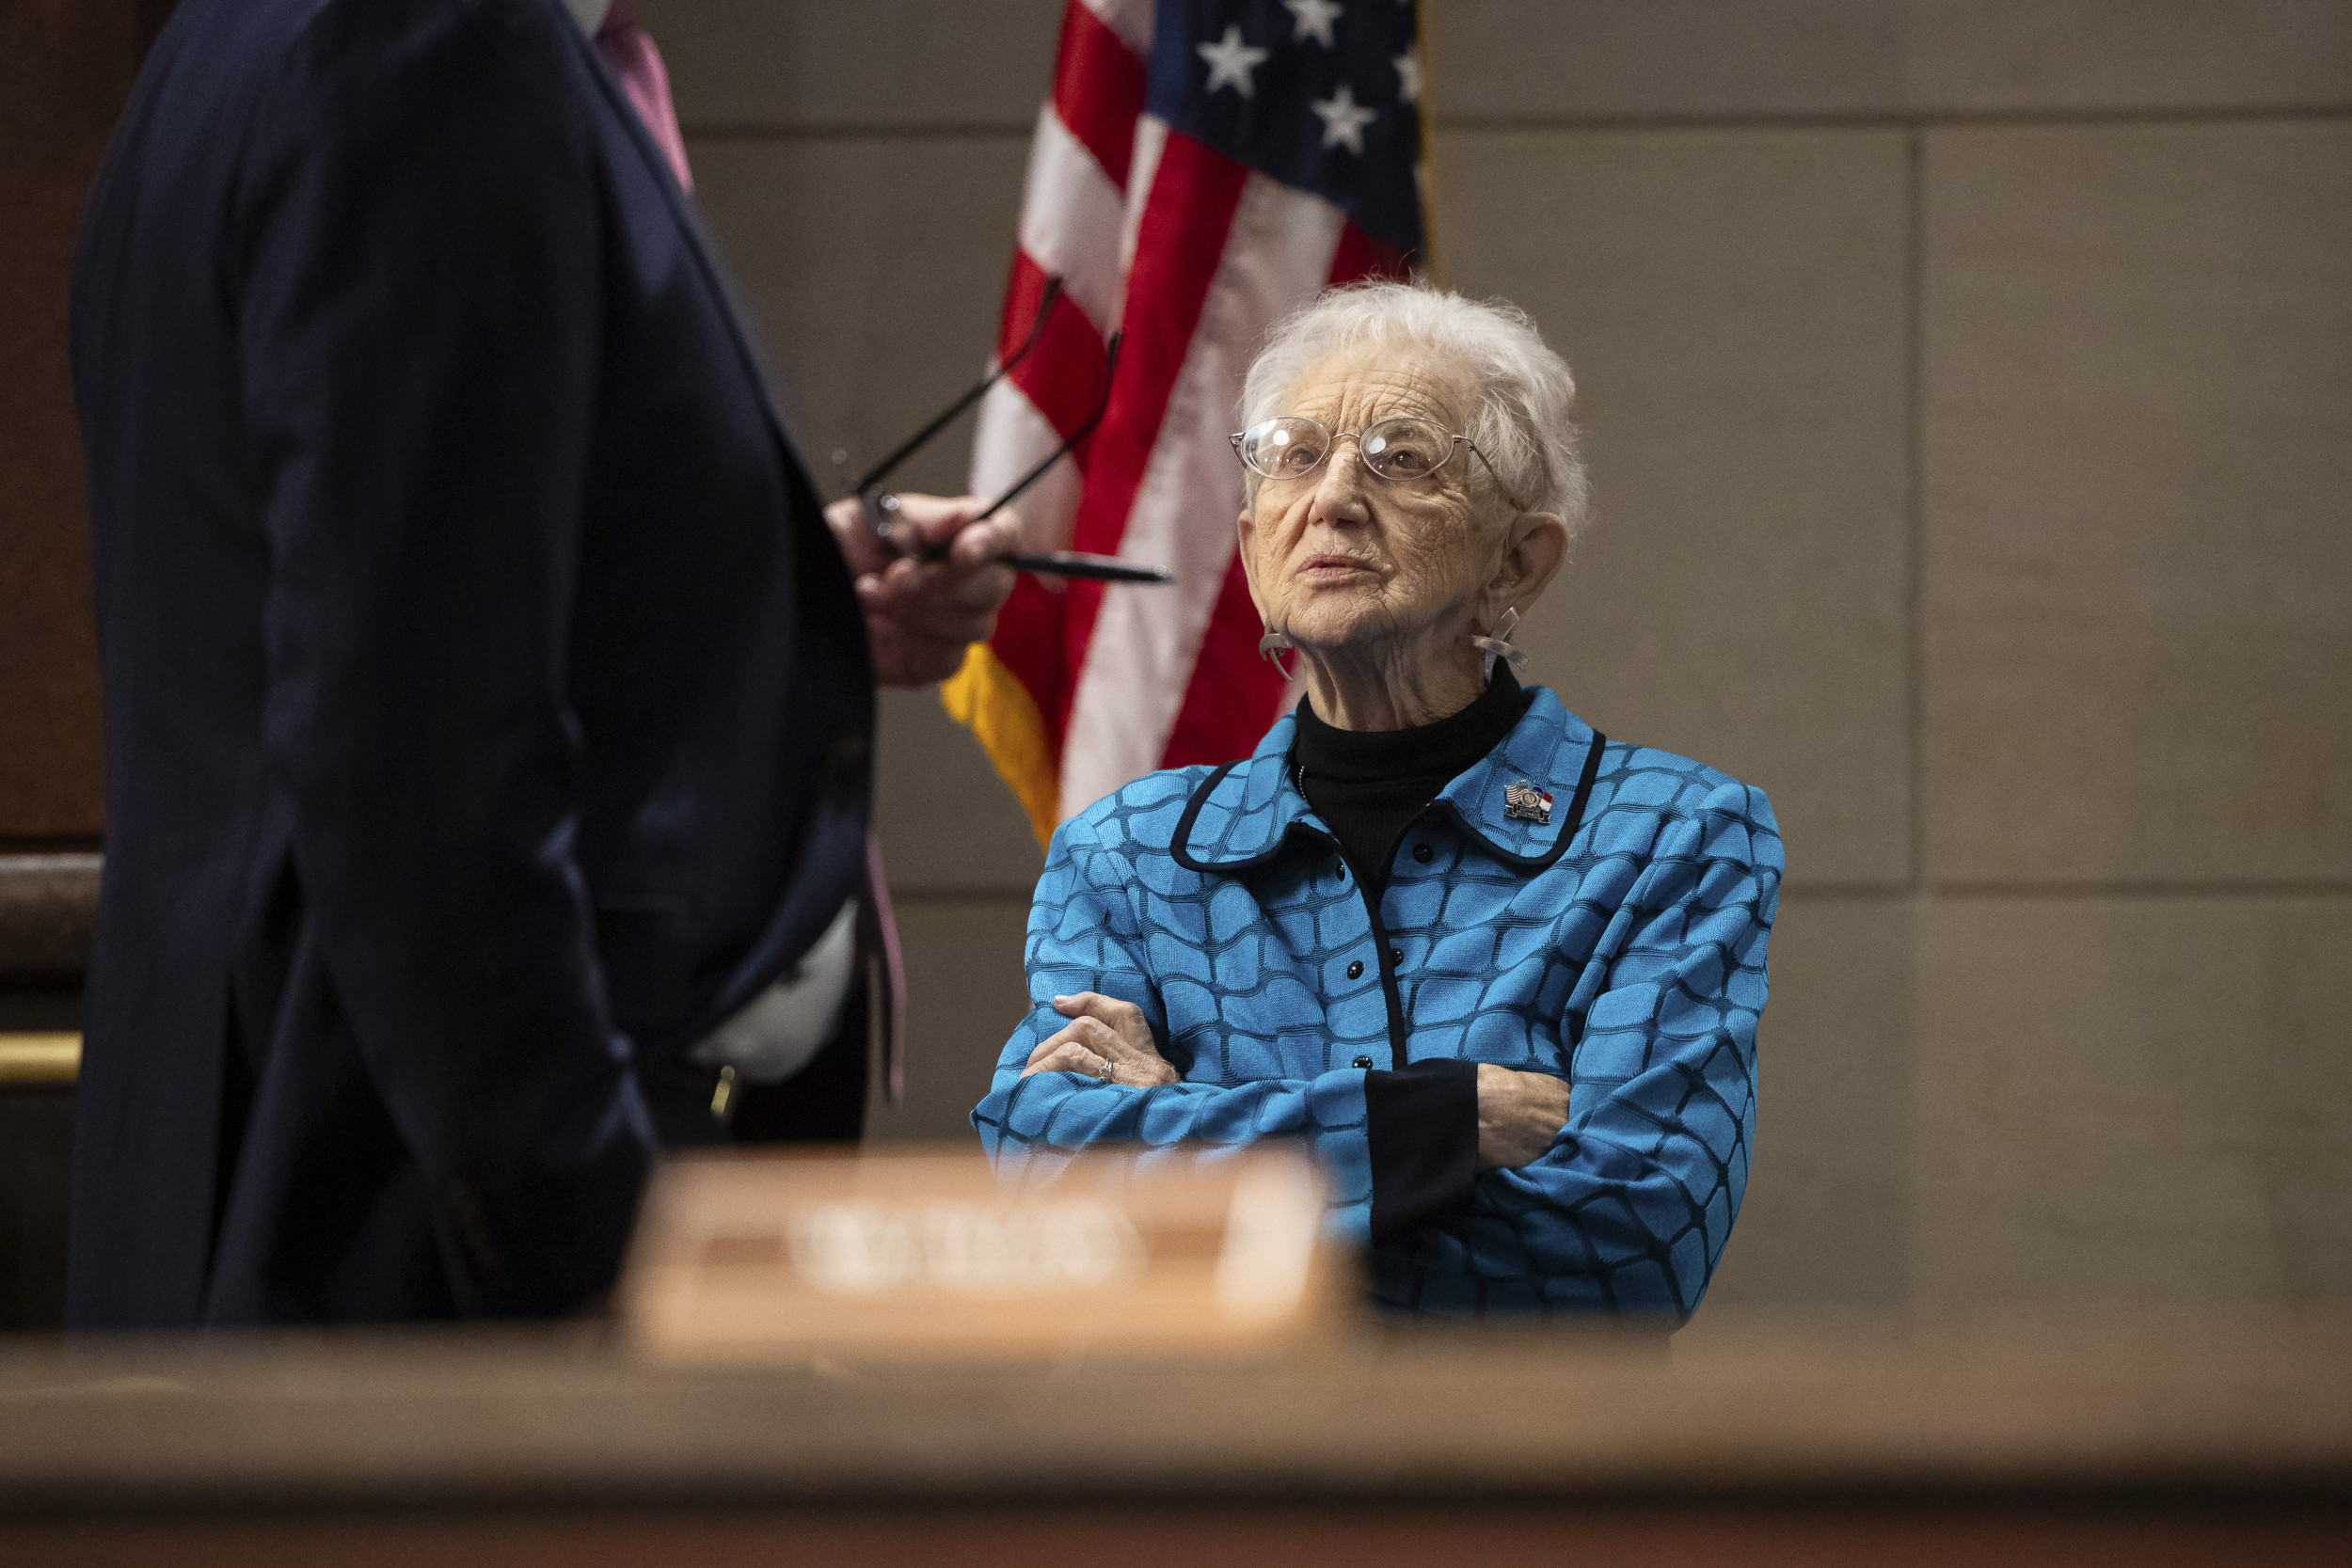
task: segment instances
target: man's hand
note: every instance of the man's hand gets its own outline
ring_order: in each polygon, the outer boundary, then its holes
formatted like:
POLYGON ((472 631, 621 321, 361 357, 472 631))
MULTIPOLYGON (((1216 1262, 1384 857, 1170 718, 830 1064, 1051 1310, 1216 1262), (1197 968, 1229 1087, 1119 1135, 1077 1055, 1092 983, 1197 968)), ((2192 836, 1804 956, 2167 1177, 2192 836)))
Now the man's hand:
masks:
POLYGON ((850 497, 827 507, 826 517, 851 570, 866 618, 879 681, 886 685, 919 686, 945 679, 960 667, 967 645, 992 635, 996 612, 1010 593, 1015 574, 995 559, 1021 546, 1021 524, 1009 509, 980 524, 971 521, 987 504, 980 499, 901 495, 897 527, 899 537, 909 545, 949 546, 946 558, 930 562, 895 555, 866 527, 858 499, 850 497))
POLYGON ((1539 1159, 1566 1122, 1571 1089, 1566 1080, 1542 1073, 1521 1072, 1481 1062, 1477 1069, 1478 1135, 1477 1161, 1480 1171, 1519 1166, 1539 1159))
POLYGON ((1090 992, 1054 998, 1055 1010, 1073 1021, 1033 1049, 1022 1077, 1046 1071, 1076 1071, 1113 1084, 1146 1087, 1177 1082, 1178 1074, 1157 1051, 1148 1023, 1139 1008, 1130 1003, 1090 992))

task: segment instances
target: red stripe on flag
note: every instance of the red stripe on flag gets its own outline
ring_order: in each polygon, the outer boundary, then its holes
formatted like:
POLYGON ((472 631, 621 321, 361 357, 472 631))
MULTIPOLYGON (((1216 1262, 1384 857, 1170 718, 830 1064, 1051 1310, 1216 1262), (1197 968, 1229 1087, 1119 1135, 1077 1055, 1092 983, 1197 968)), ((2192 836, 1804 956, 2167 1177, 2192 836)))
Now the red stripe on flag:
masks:
POLYGON ((1343 226, 1327 281, 1336 286, 1374 277, 1403 280, 1410 277, 1406 257, 1401 250, 1368 236, 1351 221, 1343 226))
MULTIPOLYGON (((1073 522, 1073 546, 1079 550, 1116 553, 1165 415, 1168 398, 1185 362, 1209 287, 1220 264, 1234 214, 1248 177, 1247 169, 1182 133, 1169 132, 1140 221, 1122 319, 1125 335, 1105 420, 1091 438, 1085 491, 1073 522)), ((1082 669, 1101 598, 1101 584, 1073 582, 1063 627, 1070 669, 1082 669)), ((1057 736, 1067 721, 1067 705, 1054 715, 1057 736)))
POLYGON ((1152 445, 1157 440, 1168 396, 1188 356, 1209 286, 1219 266, 1248 171, 1191 137, 1170 132, 1139 225, 1121 323, 1125 334, 1110 404, 1094 442, 1097 461, 1075 527, 1079 548, 1115 553, 1152 445))
MULTIPOLYGON (((1104 341, 1082 309, 1064 293, 1057 298, 1038 344, 1009 377, 1059 433, 1067 436, 1089 417, 1102 396, 1105 356, 1104 341)), ((999 337, 999 363, 1015 352, 1028 334, 1044 288, 1046 274, 1025 252, 1017 250, 999 337)))
POLYGON ((989 645, 1001 663, 1026 689, 1051 731, 1046 737, 1058 769, 1063 722, 1071 699, 1072 671, 1065 667, 1061 652, 1061 633, 1068 594, 1046 588, 1032 575, 1019 574, 1007 603, 1003 606, 989 645))
POLYGON ((1076 139, 1089 150, 1116 186, 1125 189, 1136 123, 1144 109, 1147 81, 1145 66, 1082 0, 1070 0, 1065 11, 1057 53, 1052 97, 1055 112, 1076 139))
POLYGON ((1181 767, 1195 763, 1224 763, 1248 754, 1275 718, 1284 683, 1277 669, 1256 652, 1263 626, 1250 598, 1238 552, 1230 563, 1159 766, 1181 767))
POLYGON ((1002 311, 996 356, 1000 364, 1016 352, 1027 334, 1042 293, 1047 274, 1022 248, 1016 248, 1002 311))

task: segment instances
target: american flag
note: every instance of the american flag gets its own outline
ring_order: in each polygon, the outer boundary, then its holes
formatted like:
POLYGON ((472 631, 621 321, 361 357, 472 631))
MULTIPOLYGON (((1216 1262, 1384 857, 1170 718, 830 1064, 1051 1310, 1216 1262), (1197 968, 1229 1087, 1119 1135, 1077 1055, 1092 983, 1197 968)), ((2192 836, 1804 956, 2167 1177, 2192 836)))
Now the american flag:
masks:
POLYGON ((1228 441, 1243 374, 1269 326, 1327 284, 1404 274, 1422 249, 1420 63, 1413 0, 1071 0, 1064 16, 1051 99, 1040 116, 1000 333, 1000 360, 1027 338, 1050 277, 1063 279, 1034 348, 982 404, 971 489, 998 494, 1079 427, 1104 398, 1105 340, 1124 330, 1101 425, 1022 502, 1031 549, 1074 548, 1168 565, 1178 575, 1172 589, 1020 578, 990 644, 976 645, 944 692, 950 711, 974 730, 1045 838, 1062 818, 1153 768, 1245 755, 1283 704, 1282 677, 1256 653, 1261 631, 1235 556, 1233 525, 1244 493, 1228 441))

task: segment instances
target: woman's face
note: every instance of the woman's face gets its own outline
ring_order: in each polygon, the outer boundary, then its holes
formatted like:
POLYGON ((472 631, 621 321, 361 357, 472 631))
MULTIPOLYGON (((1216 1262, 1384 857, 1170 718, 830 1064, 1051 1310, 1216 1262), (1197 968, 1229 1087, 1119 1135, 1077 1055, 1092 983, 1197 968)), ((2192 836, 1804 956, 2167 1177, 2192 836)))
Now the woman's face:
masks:
MULTIPOLYGON (((1239 523, 1240 546, 1261 616, 1307 649, 1358 650, 1384 642, 1405 644, 1424 633, 1467 632, 1485 607, 1480 602, 1496 570, 1502 530, 1472 503, 1470 466, 1477 460, 1457 445, 1426 477, 1408 481, 1385 480, 1365 468, 1352 435, 1335 441, 1319 467, 1299 480, 1265 479, 1239 523)), ((1372 349, 1337 356, 1309 369, 1278 413, 1311 417, 1333 434, 1360 432, 1384 420, 1408 415, 1429 420, 1450 434, 1463 431, 1474 399, 1464 377, 1417 354, 1372 349)))

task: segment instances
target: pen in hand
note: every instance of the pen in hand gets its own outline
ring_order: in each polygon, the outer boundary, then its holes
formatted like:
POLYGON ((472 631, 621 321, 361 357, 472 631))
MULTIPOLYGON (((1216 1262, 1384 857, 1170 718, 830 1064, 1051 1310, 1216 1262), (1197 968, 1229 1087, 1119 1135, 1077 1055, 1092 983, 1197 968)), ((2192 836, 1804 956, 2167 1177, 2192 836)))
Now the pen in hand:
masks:
POLYGON ((1142 584, 1173 584, 1174 573, 1166 567, 1125 561, 1115 557, 1071 551, 1044 553, 1012 552, 996 559, 1017 570, 1046 576, 1142 584))
MULTIPOLYGON (((1071 578, 1142 584, 1172 584, 1175 576, 1166 568, 1110 556, 1073 551, 1036 552, 1014 551, 994 558, 1018 571, 1071 578)), ((945 560, 952 550, 952 543, 908 546, 900 543, 898 497, 892 493, 868 490, 859 497, 870 531, 898 555, 923 562, 945 560)), ((972 521, 981 521, 1004 504, 1001 500, 972 521)))

